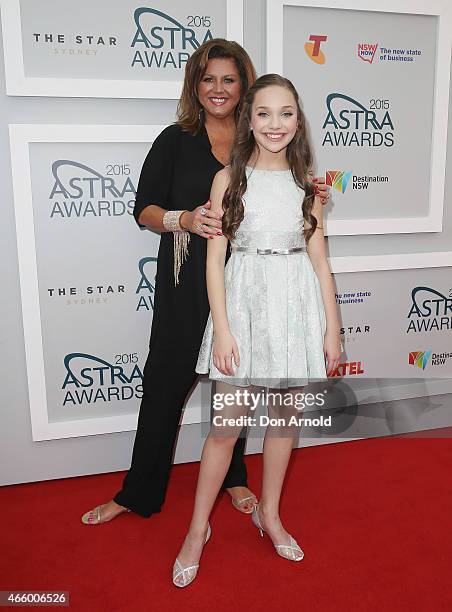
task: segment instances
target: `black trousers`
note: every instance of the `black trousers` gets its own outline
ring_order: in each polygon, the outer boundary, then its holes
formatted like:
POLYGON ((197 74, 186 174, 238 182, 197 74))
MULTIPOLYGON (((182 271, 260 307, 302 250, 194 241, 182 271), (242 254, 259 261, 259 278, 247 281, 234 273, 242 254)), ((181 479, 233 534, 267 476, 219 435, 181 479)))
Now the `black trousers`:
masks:
MULTIPOLYGON (((114 498, 115 502, 147 518, 160 511, 165 498, 172 461, 175 441, 185 399, 198 377, 195 371, 198 352, 189 349, 179 350, 169 347, 168 350, 150 350, 143 373, 143 396, 140 408, 131 466, 123 482, 122 488, 114 498)), ((247 486, 247 475, 244 461, 245 437, 239 437, 235 446, 230 467, 222 487, 247 486)))

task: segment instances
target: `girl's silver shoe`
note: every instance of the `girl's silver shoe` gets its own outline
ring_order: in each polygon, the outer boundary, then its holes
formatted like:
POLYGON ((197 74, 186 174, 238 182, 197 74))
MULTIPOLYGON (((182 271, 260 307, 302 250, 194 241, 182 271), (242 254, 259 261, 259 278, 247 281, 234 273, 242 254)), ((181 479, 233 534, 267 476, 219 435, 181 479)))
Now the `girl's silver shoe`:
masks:
MULTIPOLYGON (((196 578, 199 567, 199 562, 194 565, 188 566, 184 568, 177 557, 173 567, 173 584, 178 587, 182 588, 188 586, 196 578), (182 575, 182 583, 178 583, 177 580, 182 575)), ((208 528, 204 545, 207 543, 211 535, 211 531, 210 524, 208 524, 208 528)))
MULTIPOLYGON (((294 561, 301 561, 304 557, 304 553, 296 541, 291 535, 288 545, 276 545, 274 544, 277 554, 286 559, 294 561)), ((253 511, 252 516, 252 520, 255 526, 259 529, 261 536, 263 539, 265 531, 262 526, 259 518, 258 509, 259 505, 256 505, 253 511)))

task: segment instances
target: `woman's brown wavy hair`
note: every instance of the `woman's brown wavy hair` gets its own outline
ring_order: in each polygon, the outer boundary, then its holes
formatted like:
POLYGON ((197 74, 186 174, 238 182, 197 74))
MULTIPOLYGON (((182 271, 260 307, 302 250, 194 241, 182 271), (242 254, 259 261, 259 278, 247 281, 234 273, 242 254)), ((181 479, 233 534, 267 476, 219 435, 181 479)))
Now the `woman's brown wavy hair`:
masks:
POLYGON ((236 123, 239 115, 241 105, 248 89, 256 79, 257 75, 249 55, 238 43, 219 38, 215 38, 202 44, 191 56, 187 62, 186 67, 182 92, 177 109, 177 123, 187 132, 194 134, 199 130, 203 123, 202 107, 198 98, 198 86, 206 70, 207 64, 210 59, 232 59, 235 63, 241 82, 241 96, 235 111, 236 123))
POLYGON ((286 154, 289 166, 296 184, 304 190, 305 194, 302 204, 303 217, 311 227, 304 231, 307 244, 317 226, 317 220, 311 212, 314 204, 315 189, 309 175, 313 160, 313 155, 308 136, 305 116, 301 108, 298 94, 291 81, 277 74, 266 74, 257 79, 247 92, 241 108, 235 140, 232 150, 229 172, 230 178, 228 186, 223 199, 223 234, 232 240, 244 216, 244 208, 242 198, 247 188, 246 167, 257 147, 250 125, 253 102, 257 92, 271 86, 279 86, 287 89, 294 95, 297 111, 297 130, 292 140, 287 147, 286 154))

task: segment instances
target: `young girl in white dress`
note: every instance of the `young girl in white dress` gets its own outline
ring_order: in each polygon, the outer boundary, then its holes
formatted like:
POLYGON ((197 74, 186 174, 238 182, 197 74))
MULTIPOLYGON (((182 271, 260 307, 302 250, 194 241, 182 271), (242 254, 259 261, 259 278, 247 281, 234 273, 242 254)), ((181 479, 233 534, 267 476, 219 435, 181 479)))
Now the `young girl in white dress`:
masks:
POLYGON ((312 152, 308 141, 305 118, 300 106, 297 92, 290 81, 278 75, 270 74, 259 78, 249 90, 242 107, 230 164, 215 176, 211 193, 212 210, 223 213, 223 235, 208 242, 207 263, 207 286, 211 311, 200 350, 196 371, 216 381, 216 397, 228 398, 212 425, 203 450, 192 518, 189 530, 173 568, 173 584, 184 588, 196 578, 202 550, 211 533, 209 517, 230 462, 234 444, 242 428, 238 417, 249 415, 250 396, 243 393, 268 389, 267 409, 270 417, 278 416, 278 425, 267 426, 263 451, 263 479, 260 503, 254 509, 252 520, 262 535, 268 533, 278 554, 288 560, 299 561, 305 556, 297 542, 284 528, 279 517, 280 495, 294 440, 299 432, 291 417, 297 414, 296 399, 309 382, 323 380, 337 367, 341 353, 340 328, 336 307, 334 285, 325 251, 321 203, 308 176, 312 163, 312 152), (231 257, 224 267, 228 238, 231 243, 231 257), (241 393, 241 401, 230 402, 241 393))

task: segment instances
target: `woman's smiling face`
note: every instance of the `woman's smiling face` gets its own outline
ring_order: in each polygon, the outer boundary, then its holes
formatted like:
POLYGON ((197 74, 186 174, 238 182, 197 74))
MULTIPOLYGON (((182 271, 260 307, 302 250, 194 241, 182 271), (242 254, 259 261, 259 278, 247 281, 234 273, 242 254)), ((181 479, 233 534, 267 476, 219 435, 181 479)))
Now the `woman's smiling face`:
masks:
POLYGON ((241 86, 241 80, 234 60, 229 58, 216 58, 208 61, 205 72, 198 86, 198 98, 200 103, 204 109, 205 113, 217 118, 224 118, 232 114, 235 110, 240 100, 241 86))

